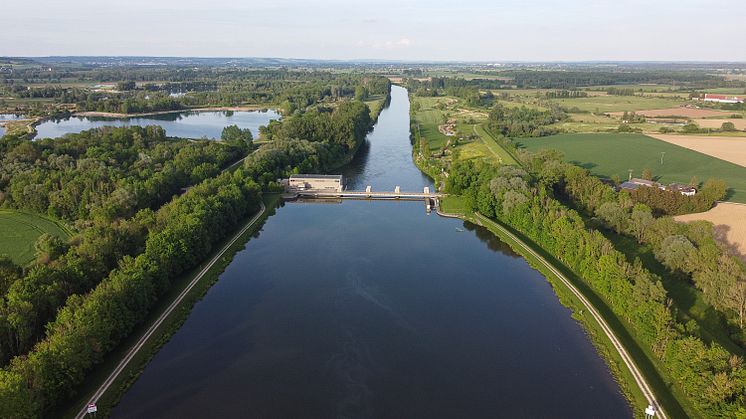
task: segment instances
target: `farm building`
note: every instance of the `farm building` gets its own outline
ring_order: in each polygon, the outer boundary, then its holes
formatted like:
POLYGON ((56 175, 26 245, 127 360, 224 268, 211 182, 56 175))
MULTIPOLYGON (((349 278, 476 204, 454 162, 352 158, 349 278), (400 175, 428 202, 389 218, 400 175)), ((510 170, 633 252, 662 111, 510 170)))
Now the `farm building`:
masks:
POLYGON ((728 103, 734 104, 737 103, 744 103, 744 97, 728 95, 714 94, 705 94, 703 101, 707 102, 728 103))
POLYGON ((288 189, 305 190, 317 190, 341 192, 343 189, 343 175, 330 175, 308 174, 298 174, 296 175, 291 175, 288 182, 288 189))
POLYGON ((633 191, 643 186, 648 187, 657 187, 661 189, 665 189, 666 188, 654 181, 636 178, 630 178, 630 180, 622 183, 619 187, 620 191, 622 189, 633 191))
POLYGON ((677 183, 671 183, 667 188, 667 190, 676 191, 683 195, 690 196, 694 196, 697 192, 696 188, 689 185, 677 183))
POLYGON ((662 190, 669 190, 678 192, 683 195, 692 196, 696 194, 696 188, 688 185, 677 183, 672 183, 667 187, 659 183, 649 180, 635 178, 631 178, 630 180, 620 184, 618 190, 624 190, 633 191, 638 189, 641 187, 656 187, 662 190))

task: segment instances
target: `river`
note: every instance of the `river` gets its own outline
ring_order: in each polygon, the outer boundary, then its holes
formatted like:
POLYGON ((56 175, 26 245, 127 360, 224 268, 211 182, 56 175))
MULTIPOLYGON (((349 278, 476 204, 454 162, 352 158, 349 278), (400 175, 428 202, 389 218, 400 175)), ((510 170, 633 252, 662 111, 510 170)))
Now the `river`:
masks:
MULTIPOLYGON (((426 213, 423 202, 345 201, 341 203, 285 203, 269 218, 256 236, 246 243, 202 300, 195 305, 185 323, 159 351, 113 411, 113 417, 201 418, 205 417, 350 418, 557 417, 631 417, 630 409, 607 367, 570 311, 561 305, 547 280, 484 228, 426 213)), ((390 106, 383 111, 361 154, 343 171, 353 188, 421 190, 431 182, 411 163, 407 90, 394 86, 390 106)))
POLYGON ((236 125, 243 129, 249 128, 256 139, 259 126, 268 124, 270 120, 279 119, 280 115, 273 110, 265 111, 237 111, 233 112, 217 111, 181 112, 149 116, 117 119, 84 117, 73 117, 57 120, 47 120, 36 126, 37 134, 35 138, 57 138, 69 133, 76 133, 81 131, 103 126, 135 126, 158 125, 164 128, 168 136, 188 138, 201 138, 206 137, 212 139, 219 138, 224 127, 230 125, 236 125))

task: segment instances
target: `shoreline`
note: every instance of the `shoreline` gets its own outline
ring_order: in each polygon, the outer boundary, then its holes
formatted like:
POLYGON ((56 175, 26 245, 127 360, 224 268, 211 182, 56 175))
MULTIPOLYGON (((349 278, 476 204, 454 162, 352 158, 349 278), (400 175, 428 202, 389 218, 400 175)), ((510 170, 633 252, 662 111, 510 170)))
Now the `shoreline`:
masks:
POLYGON ((244 105, 240 106, 227 106, 209 107, 191 108, 137 113, 124 113, 108 112, 90 111, 74 112, 71 116, 82 117, 91 117, 116 119, 129 118, 133 118, 181 113, 190 112, 209 112, 230 111, 237 112, 260 111, 277 110, 271 107, 255 105, 244 105))

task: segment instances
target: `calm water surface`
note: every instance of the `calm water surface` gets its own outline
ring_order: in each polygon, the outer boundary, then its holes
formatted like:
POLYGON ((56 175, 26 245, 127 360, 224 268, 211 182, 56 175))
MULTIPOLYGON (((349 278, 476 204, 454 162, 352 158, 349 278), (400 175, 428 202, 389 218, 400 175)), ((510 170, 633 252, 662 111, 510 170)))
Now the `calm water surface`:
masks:
POLYGON ((6 114, 0 113, 0 121, 13 121, 18 120, 25 119, 25 115, 19 114, 6 114))
MULTIPOLYGON (((154 358, 112 413, 114 417, 202 418, 206 417, 315 418, 591 417, 604 418, 628 417, 632 414, 615 381, 569 310, 560 305, 547 281, 494 236, 480 227, 426 213, 422 202, 345 201, 341 203, 287 203, 268 219, 260 233, 241 250, 202 301, 196 304, 184 325, 154 358)), ((344 171, 351 187, 420 189, 430 183, 411 163, 408 133, 408 102, 405 90, 394 86, 391 105, 385 110, 361 155, 344 171)))
POLYGON ((135 126, 160 125, 165 129, 168 136, 190 138, 219 138, 224 127, 236 124, 242 129, 249 128, 256 139, 259 126, 268 124, 270 120, 279 119, 280 115, 273 110, 267 111, 242 111, 230 112, 220 111, 186 112, 134 118, 118 119, 93 118, 85 117, 71 117, 66 119, 45 121, 36 127, 38 133, 36 138, 57 138, 69 133, 76 133, 81 131, 103 126, 135 126))

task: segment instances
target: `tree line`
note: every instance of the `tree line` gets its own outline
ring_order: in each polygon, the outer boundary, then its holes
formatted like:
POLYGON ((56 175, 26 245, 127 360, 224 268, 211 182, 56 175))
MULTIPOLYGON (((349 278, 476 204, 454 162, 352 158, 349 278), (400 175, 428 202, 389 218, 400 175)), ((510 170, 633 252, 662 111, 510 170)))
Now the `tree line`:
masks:
MULTIPOLYGON (((554 153, 535 154, 529 159, 533 171, 543 173, 549 187, 568 199, 573 206, 588 216, 598 218, 610 229, 633 238, 641 245, 647 245, 651 247, 657 259, 670 271, 671 275, 700 290, 707 303, 718 311, 731 330, 731 339, 740 346, 746 348, 746 335, 743 328, 746 323, 746 266, 717 241, 712 224, 708 222, 679 223, 669 216, 663 216, 648 205, 646 200, 640 201, 636 193, 640 190, 660 190, 644 187, 630 194, 625 191, 616 193, 585 169, 558 161, 554 153)), ((686 197, 674 191, 667 192, 697 203, 691 208, 693 212, 700 212, 708 209, 725 194, 724 182, 710 178, 694 197, 686 197)))
MULTIPOLYGON (((708 417, 735 417, 746 413, 746 369, 741 358, 733 355, 716 343, 708 344, 678 321, 668 302, 666 291, 659 278, 644 268, 639 261, 629 262, 602 233, 589 227, 578 212, 562 204, 554 195, 552 186, 561 180, 561 175, 565 169, 560 161, 552 158, 536 165, 528 164, 529 171, 513 166, 495 167, 480 161, 458 161, 453 164, 446 182, 446 192, 463 195, 467 206, 520 232, 565 265, 596 293, 642 344, 652 352, 655 360, 683 393, 699 414, 708 417)), ((592 193, 591 199, 600 199, 592 193)))

